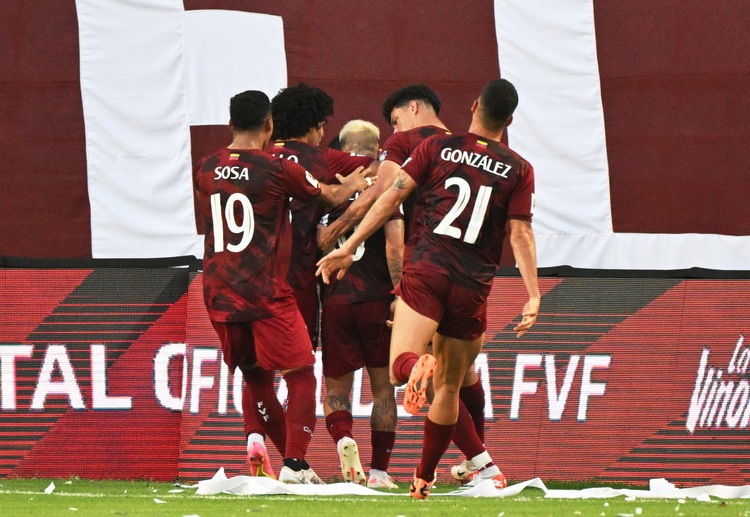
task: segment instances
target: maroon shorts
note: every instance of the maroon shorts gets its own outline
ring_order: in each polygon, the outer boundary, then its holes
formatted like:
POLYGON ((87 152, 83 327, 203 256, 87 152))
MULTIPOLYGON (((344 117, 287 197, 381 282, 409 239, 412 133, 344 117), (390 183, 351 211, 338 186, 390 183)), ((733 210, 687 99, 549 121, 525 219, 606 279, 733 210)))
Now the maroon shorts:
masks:
POLYGON ((324 377, 337 378, 366 366, 376 368, 389 366, 390 333, 385 321, 389 319, 391 299, 346 304, 337 304, 323 305, 322 324, 322 360, 324 377))
POLYGON ((304 322, 307 327, 308 334, 314 350, 317 346, 318 338, 318 325, 320 317, 319 308, 319 301, 317 289, 309 290, 293 289, 293 294, 304 322))
POLYGON ((407 305, 417 312, 439 323, 438 332, 445 336, 465 340, 472 340, 481 336, 487 327, 486 305, 487 295, 479 291, 456 284, 446 275, 432 270, 423 270, 418 273, 405 273, 395 291, 407 305))
POLYGON ((231 371, 238 367, 242 369, 253 365, 257 362, 260 366, 271 371, 293 369, 314 364, 315 358, 305 325, 298 310, 288 310, 268 318, 244 322, 212 322, 220 340, 224 359, 231 371))

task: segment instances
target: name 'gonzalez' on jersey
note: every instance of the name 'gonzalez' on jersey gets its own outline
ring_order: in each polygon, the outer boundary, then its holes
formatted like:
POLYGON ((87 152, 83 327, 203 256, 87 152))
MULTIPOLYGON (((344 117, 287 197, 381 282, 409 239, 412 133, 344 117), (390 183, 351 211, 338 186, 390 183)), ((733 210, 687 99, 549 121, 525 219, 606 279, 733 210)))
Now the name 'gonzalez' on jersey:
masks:
POLYGON ((534 175, 532 165, 502 143, 484 139, 467 132, 450 135, 437 135, 421 143, 402 167, 417 182, 421 194, 415 205, 407 247, 412 247, 411 262, 405 266, 405 271, 416 267, 435 269, 448 273, 452 280, 460 284, 488 289, 499 268, 507 220, 513 218, 531 221, 534 206, 534 175))

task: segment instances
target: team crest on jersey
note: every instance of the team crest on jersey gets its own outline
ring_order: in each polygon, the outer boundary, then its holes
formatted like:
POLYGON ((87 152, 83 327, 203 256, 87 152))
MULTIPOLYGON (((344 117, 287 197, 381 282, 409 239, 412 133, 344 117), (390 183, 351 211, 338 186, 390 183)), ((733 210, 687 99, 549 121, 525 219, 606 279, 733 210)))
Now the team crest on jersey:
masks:
POLYGON ((305 171, 307 181, 315 188, 319 188, 319 183, 312 174, 307 171, 305 171))

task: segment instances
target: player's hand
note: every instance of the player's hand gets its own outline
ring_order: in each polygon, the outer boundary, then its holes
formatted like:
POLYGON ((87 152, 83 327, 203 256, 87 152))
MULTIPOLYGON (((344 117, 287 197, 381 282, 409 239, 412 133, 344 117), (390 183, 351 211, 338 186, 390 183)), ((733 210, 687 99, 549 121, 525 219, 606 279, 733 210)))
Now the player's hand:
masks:
POLYGON ((535 297, 529 299, 524 306, 522 316, 522 321, 514 329, 518 338, 522 337, 534 324, 536 321, 540 305, 540 298, 535 297))
POLYGON ((324 283, 329 284, 331 276, 334 272, 338 271, 336 278, 340 280, 343 278, 346 272, 353 262, 353 254, 349 252, 344 248, 339 248, 330 253, 317 262, 318 268, 316 272, 316 276, 322 276, 324 283))
POLYGON ((361 166, 358 166, 353 172, 346 176, 340 174, 336 174, 336 177, 340 183, 346 187, 351 188, 358 192, 361 192, 370 186, 376 181, 377 177, 371 176, 372 171, 361 166))

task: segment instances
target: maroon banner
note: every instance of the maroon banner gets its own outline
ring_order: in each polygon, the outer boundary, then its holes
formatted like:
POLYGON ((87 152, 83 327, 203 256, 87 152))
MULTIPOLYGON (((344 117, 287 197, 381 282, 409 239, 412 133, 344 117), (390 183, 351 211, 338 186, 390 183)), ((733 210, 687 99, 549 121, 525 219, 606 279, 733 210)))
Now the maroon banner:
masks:
MULTIPOLYGON (((614 232, 663 234, 700 233, 744 236, 750 234, 750 218, 743 216, 750 176, 741 172, 750 168, 750 155, 745 144, 750 136, 748 92, 750 60, 750 10, 746 1, 644 0, 626 2, 593 1, 609 172, 614 232)), ((468 106, 484 83, 500 74, 493 2, 427 2, 319 2, 313 7, 303 0, 281 2, 212 0, 183 0, 185 10, 239 10, 283 17, 289 85, 304 81, 323 88, 336 99, 336 110, 327 127, 327 143, 351 117, 374 120, 386 136, 390 131, 379 111, 384 98, 394 89, 418 81, 432 86, 443 100, 442 118, 450 128, 464 128, 469 120, 468 106)), ((3 115, 0 138, 4 167, 0 200, 5 215, 0 221, 0 253, 14 257, 91 257, 91 228, 76 5, 74 0, 59 1, 50 9, 48 0, 5 0, 0 3, 0 30, 5 45, 0 46, 0 111, 3 115)), ((194 160, 228 143, 231 136, 226 126, 193 126, 190 143, 194 160)))
MULTIPOLYGON (((526 296, 521 279, 498 276, 491 295, 486 343, 476 365, 486 393, 487 448, 511 481, 531 478, 640 483, 659 476, 680 484, 750 483, 750 431, 750 342, 744 341, 750 316, 750 280, 639 278, 541 277, 542 309, 534 330, 519 340, 512 331, 526 296)), ((243 380, 225 367, 202 301, 201 276, 184 268, 144 269, 96 268, 63 270, 0 270, 0 477, 28 476, 181 480, 192 481, 209 478, 222 466, 229 476, 247 473, 240 399, 243 380)), ((408 480, 419 457, 424 412, 415 418, 400 410, 396 444, 390 470, 397 479, 408 480)), ((316 366, 319 419, 307 460, 329 482, 340 476, 335 445, 326 431, 321 409, 325 394, 319 361, 316 366)), ((353 399, 354 431, 365 467, 370 461, 369 413, 371 401, 367 377, 355 375, 353 399)), ((440 465, 440 478, 447 479, 450 466, 464 459, 452 445, 440 465)), ((282 460, 270 446, 273 464, 278 468, 282 460)), ((281 381, 277 392, 283 401, 287 390, 281 381)))

